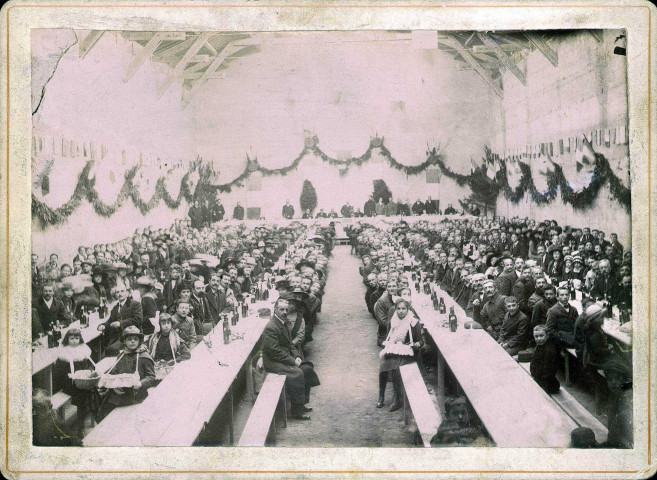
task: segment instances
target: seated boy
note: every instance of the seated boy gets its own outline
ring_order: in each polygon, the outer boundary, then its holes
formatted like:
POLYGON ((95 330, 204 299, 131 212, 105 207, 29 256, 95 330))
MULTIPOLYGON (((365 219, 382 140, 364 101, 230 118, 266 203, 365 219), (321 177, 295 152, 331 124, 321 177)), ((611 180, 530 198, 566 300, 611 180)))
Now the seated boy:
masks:
POLYGON ((530 372, 535 381, 548 393, 557 393, 560 388, 560 384, 556 376, 560 360, 559 354, 556 347, 552 341, 548 339, 547 328, 543 325, 537 325, 533 331, 536 346, 534 350, 530 366, 530 372))
POLYGON ((498 340, 498 343, 511 355, 515 355, 525 348, 525 342, 529 321, 525 314, 519 310, 519 301, 513 296, 505 297, 505 307, 507 312, 505 315, 498 340))
POLYGON ((151 336, 148 343, 148 349, 150 354, 155 362, 162 361, 173 361, 178 362, 190 359, 191 355, 188 347, 175 330, 173 330, 173 321, 171 316, 165 313, 160 315, 159 320, 160 330, 151 336))
POLYGON ((487 446, 489 443, 479 428, 470 425, 470 415, 466 399, 459 395, 449 395, 445 400, 445 407, 446 419, 442 422, 433 438, 429 441, 432 446, 487 446))

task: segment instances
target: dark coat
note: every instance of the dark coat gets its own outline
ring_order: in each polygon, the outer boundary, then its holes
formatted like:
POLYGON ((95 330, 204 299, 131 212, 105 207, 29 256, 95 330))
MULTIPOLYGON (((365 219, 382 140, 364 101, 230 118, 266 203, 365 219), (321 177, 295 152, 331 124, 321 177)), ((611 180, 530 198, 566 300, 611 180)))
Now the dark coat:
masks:
POLYGON ((47 306, 43 297, 40 297, 33 302, 33 308, 36 308, 39 320, 41 321, 41 325, 44 331, 52 330, 52 326, 58 321, 65 324, 67 321, 66 316, 65 307, 62 301, 55 298, 54 297, 50 308, 47 306))
POLYGON ((219 204, 214 204, 211 210, 211 218, 212 222, 216 222, 222 220, 224 217, 225 213, 225 209, 223 205, 219 204))
POLYGON ((518 310, 515 315, 512 316, 507 312, 505 316, 500 335, 499 340, 501 342, 507 343, 509 348, 516 347, 524 348, 526 343, 528 326, 529 322, 525 314, 518 310))
POLYGON ((105 332, 109 332, 110 339, 118 339, 122 334, 123 330, 129 326, 135 326, 141 330, 142 330, 143 314, 141 303, 136 301, 129 297, 128 296, 122 308, 118 302, 112 309, 108 320, 104 323, 105 327, 105 332), (120 326, 117 328, 109 326, 116 321, 120 321, 120 326))
POLYGON ((118 395, 111 389, 104 401, 117 406, 122 406, 140 403, 148 396, 147 389, 155 386, 156 380, 154 362, 147 350, 146 346, 143 344, 134 352, 128 352, 124 353, 113 368, 108 371, 109 374, 130 374, 138 371, 141 383, 141 388, 124 388, 124 395, 118 395), (139 356, 137 365, 137 355, 139 356))
POLYGON ((513 287, 519 278, 517 274, 514 269, 511 273, 502 273, 497 277, 496 282, 498 289, 499 294, 504 296, 508 296, 512 295, 513 291, 513 287))
POLYGON ((215 294, 209 286, 206 289, 205 297, 207 301, 208 310, 212 323, 216 325, 219 320, 221 312, 222 313, 230 308, 226 301, 226 296, 224 292, 220 287, 215 294))
POLYGON ((167 280, 164 285, 163 294, 164 298, 167 308, 171 307, 179 297, 180 291, 183 285, 183 280, 179 277, 176 281, 175 287, 172 287, 172 280, 170 279, 167 280))
POLYGON ((241 206, 235 206, 233 212, 233 217, 234 219, 243 220, 244 218, 245 212, 243 207, 241 206))
POLYGON ((291 205, 287 205, 287 204, 282 207, 282 214, 283 218, 288 219, 292 219, 294 216, 294 212, 295 214, 294 207, 291 205))
POLYGON ((481 308, 481 325, 486 328, 491 327, 494 329, 499 329, 502 325, 506 314, 505 301, 505 297, 497 292, 493 297, 489 298, 481 308))
POLYGON ((295 364, 296 357, 301 358, 297 346, 293 345, 290 331, 277 317, 273 316, 262 333, 262 347, 264 370, 270 373, 286 375, 286 391, 288 396, 293 404, 305 404, 308 400, 309 385, 307 384, 305 371, 295 364))
POLYGON ((556 376, 560 362, 559 354, 553 342, 549 340, 543 345, 536 345, 532 357, 530 365, 530 372, 535 381, 548 393, 557 393, 560 388, 560 384, 556 376))
POLYGON ((381 344, 385 339, 388 333, 389 325, 390 311, 394 309, 394 304, 387 290, 378 300, 374 306, 374 312, 378 325, 377 338, 378 344, 381 344))
POLYGON ((558 302, 547 311, 547 316, 546 326, 549 337, 558 341, 566 347, 571 348, 575 346, 575 323, 579 314, 576 309, 569 305, 567 309, 558 302))
POLYGON ((519 305, 521 310, 527 314, 528 302, 529 299, 535 290, 535 286, 532 279, 524 279, 520 277, 513 286, 512 291, 512 295, 517 298, 519 305))

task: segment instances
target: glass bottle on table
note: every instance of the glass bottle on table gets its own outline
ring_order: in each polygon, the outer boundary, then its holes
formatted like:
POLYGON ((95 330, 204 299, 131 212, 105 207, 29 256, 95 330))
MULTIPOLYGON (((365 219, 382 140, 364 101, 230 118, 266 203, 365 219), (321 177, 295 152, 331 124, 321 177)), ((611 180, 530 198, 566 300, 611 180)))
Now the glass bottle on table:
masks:
POLYGON ((223 319, 223 338, 224 344, 229 344, 230 342, 230 334, 231 336, 230 324, 229 322, 226 314, 222 314, 223 319))
POLYGON ((450 307, 449 322, 450 332, 455 332, 456 331, 458 327, 458 323, 456 315, 454 310, 454 306, 450 307))
MULTIPOLYGON (((445 314, 446 312, 446 307, 444 301, 444 299, 441 295, 439 302, 439 313, 441 314, 445 314)), ((453 311, 453 306, 452 309, 453 311)))

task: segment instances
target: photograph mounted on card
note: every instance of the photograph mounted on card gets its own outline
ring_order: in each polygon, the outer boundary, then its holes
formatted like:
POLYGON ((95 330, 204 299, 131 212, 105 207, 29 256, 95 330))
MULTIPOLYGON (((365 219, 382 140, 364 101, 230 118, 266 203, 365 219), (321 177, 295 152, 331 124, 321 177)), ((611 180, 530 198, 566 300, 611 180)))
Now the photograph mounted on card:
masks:
POLYGON ((653 470, 655 422, 650 379, 655 353, 650 217, 651 89, 650 37, 653 7, 646 3, 550 6, 538 3, 499 5, 412 2, 342 5, 313 1, 300 5, 242 1, 114 5, 34 5, 15 0, 3 8, 6 147, 3 193, 8 234, 2 278, 8 285, 0 330, 7 335, 7 380, 4 473, 13 478, 87 477, 92 472, 113 476, 254 475, 394 478, 400 471, 411 478, 536 476, 542 478, 646 478, 653 470))

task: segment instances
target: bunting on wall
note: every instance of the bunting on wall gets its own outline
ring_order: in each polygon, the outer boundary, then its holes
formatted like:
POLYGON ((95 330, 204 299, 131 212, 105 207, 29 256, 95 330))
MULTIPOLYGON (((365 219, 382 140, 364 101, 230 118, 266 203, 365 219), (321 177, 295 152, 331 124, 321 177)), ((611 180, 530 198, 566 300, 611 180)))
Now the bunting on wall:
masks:
MULTIPOLYGON (((216 173, 211 163, 204 163, 200 157, 189 165, 189 169, 182 178, 178 197, 173 199, 165 187, 166 177, 162 176, 157 179, 154 194, 148 202, 142 200, 135 182, 135 177, 143 164, 143 159, 124 174, 124 182, 114 203, 108 204, 101 201, 95 188, 95 178, 90 179, 89 175, 96 156, 94 143, 89 144, 90 157, 79 175, 77 185, 71 198, 59 208, 52 209, 32 195, 32 216, 38 219, 43 227, 62 223, 78 209, 83 199, 89 201, 98 215, 109 217, 121 208, 129 198, 144 216, 163 201, 169 209, 177 209, 183 199, 189 202, 196 198, 213 197, 218 192, 226 193, 235 188, 244 186, 251 175, 259 172, 266 177, 276 175, 283 176, 296 169, 306 155, 313 154, 330 165, 338 166, 344 175, 352 166, 359 166, 371 160, 374 149, 393 168, 408 175, 416 175, 426 171, 430 167, 437 167, 444 176, 453 180, 460 186, 468 185, 473 192, 477 191, 487 198, 496 198, 500 190, 511 203, 519 203, 528 193, 532 201, 540 205, 552 203, 560 192, 562 200, 577 209, 589 209, 605 182, 609 185, 611 196, 630 212, 630 190, 615 174, 605 156, 593 150, 593 145, 602 137, 602 145, 606 145, 607 134, 603 132, 596 135, 594 143, 585 138, 573 137, 558 143, 556 147, 544 144, 509 150, 501 157, 486 147, 482 165, 473 164, 470 175, 459 174, 453 171, 445 164, 445 158, 438 148, 427 149, 426 160, 419 165, 407 166, 398 162, 384 144, 384 137, 371 137, 368 148, 362 155, 344 160, 334 159, 321 150, 316 136, 306 136, 303 149, 288 167, 271 169, 261 166, 256 158, 247 157, 247 162, 242 173, 227 184, 216 184, 216 173), (584 188, 574 188, 565 176, 562 167, 552 161, 550 152, 575 151, 579 145, 579 150, 586 146, 590 153, 586 167, 591 173, 591 181, 584 188), (540 155, 546 155, 553 168, 545 171, 547 189, 540 191, 535 186, 528 162, 540 155), (519 171, 519 181, 510 187, 507 171, 507 165, 519 171), (191 187, 189 181, 190 172, 199 168, 199 181, 195 188, 191 187)), ((625 134, 619 131, 613 140, 622 142, 626 139, 625 134)), ((34 142, 38 151, 44 143, 40 138, 34 142)), ((169 170, 175 170, 183 166, 179 161, 169 170)), ((42 179, 39 185, 47 191, 48 187, 42 179)), ((83 156, 87 146, 83 143, 83 148, 79 153, 83 156)), ((78 149, 73 147, 74 152, 78 155, 78 149)))

